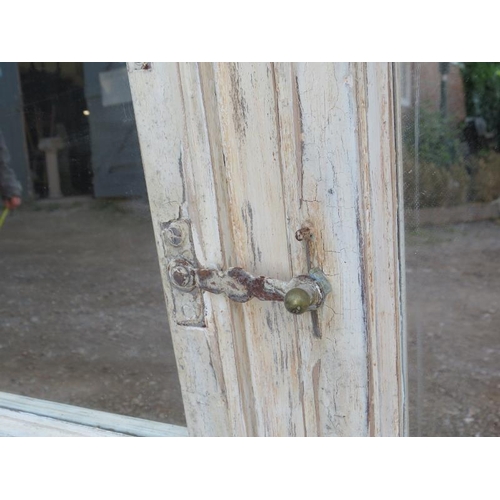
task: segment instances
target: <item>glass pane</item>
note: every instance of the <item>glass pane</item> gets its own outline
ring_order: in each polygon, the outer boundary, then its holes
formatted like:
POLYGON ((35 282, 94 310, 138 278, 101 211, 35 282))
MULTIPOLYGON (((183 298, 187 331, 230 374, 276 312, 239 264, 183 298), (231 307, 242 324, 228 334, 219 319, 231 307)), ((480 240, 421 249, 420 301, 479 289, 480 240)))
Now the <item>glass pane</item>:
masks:
POLYGON ((0 266, 2 275, 0 293, 0 391, 170 423, 185 425, 179 382, 168 325, 127 74, 125 63, 0 63, 0 129, 3 135, 0 180, 3 197, 15 202, 20 184, 22 188, 22 205, 5 214, 0 233, 0 266))
POLYGON ((405 95, 411 95, 411 103, 403 103, 404 173, 406 220, 406 253, 410 402, 410 431, 412 435, 433 436, 500 436, 500 374, 499 370, 500 352, 500 128, 500 63, 403 63, 410 68, 411 90, 405 95))

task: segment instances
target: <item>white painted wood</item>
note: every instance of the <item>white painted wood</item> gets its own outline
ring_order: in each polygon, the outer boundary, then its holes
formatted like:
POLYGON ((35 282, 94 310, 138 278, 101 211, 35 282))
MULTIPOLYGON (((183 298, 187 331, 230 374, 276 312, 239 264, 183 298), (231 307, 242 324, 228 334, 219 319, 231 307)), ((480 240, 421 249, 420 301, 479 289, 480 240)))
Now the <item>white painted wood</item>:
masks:
POLYGON ((282 63, 155 64, 147 72, 130 65, 129 74, 174 345, 176 353, 190 435, 336 436, 401 435, 406 433, 401 253, 401 201, 398 111, 392 64, 332 63, 310 64, 282 63), (286 312, 282 304, 254 300, 244 304, 232 303, 226 298, 205 293, 206 328, 195 328, 176 325, 172 313, 173 305, 162 246, 158 236, 160 224, 182 216, 192 221, 196 254, 201 266, 240 266, 252 274, 287 280, 316 266, 322 268, 331 280, 333 291, 320 311, 296 317, 286 312), (306 225, 314 233, 312 241, 296 241, 295 232, 306 225))
MULTIPOLYGON (((167 264, 163 252, 160 230, 160 224, 189 214, 187 196, 196 193, 194 185, 186 186, 191 159, 178 64, 154 64, 151 71, 133 70, 134 65, 129 65, 129 74, 149 198, 167 306, 171 309, 173 302, 166 270, 167 264)), ((211 310, 222 310, 225 304, 216 298, 206 297, 208 328, 182 327, 170 320, 170 326, 180 379, 188 428, 193 435, 231 435, 236 433, 247 434, 242 425, 242 412, 238 411, 238 403, 232 403, 232 411, 229 412, 225 378, 231 369, 222 370, 224 358, 222 352, 228 352, 227 364, 232 365, 235 374, 235 364, 230 334, 231 330, 218 330, 211 310), (217 305, 213 309, 211 302, 217 305)), ((202 261, 202 224, 210 224, 218 212, 213 208, 210 212, 192 210, 193 224, 195 226, 196 248, 202 261)), ((203 196, 213 203, 215 194, 203 173, 204 164, 200 164, 201 176, 199 185, 204 191, 203 196)), ((211 235, 211 243, 216 253, 218 232, 211 235)), ((198 96, 202 90, 195 87, 189 90, 189 95, 198 96)), ((237 386, 231 381, 230 390, 237 386)))
POLYGON ((394 95, 393 104, 395 145, 396 180, 397 184, 395 188, 397 207, 398 205, 396 234, 397 238, 397 255, 399 263, 399 304, 399 343, 400 372, 401 376, 399 397, 400 401, 400 428, 402 436, 409 436, 408 374, 408 368, 407 355, 408 351, 406 330, 406 279, 405 256, 405 209, 403 201, 404 185, 403 154, 402 120, 401 115, 402 106, 401 102, 402 98, 400 84, 401 80, 400 73, 403 63, 394 63, 392 67, 393 73, 393 91, 394 95))
POLYGON ((100 429, 67 422, 47 417, 43 417, 38 415, 0 408, 0 437, 126 437, 126 435, 100 429))
POLYGON ((0 436, 71 436, 75 435, 94 436, 123 436, 160 437, 187 437, 187 431, 184 427, 115 414, 27 397, 14 394, 0 392, 0 436))

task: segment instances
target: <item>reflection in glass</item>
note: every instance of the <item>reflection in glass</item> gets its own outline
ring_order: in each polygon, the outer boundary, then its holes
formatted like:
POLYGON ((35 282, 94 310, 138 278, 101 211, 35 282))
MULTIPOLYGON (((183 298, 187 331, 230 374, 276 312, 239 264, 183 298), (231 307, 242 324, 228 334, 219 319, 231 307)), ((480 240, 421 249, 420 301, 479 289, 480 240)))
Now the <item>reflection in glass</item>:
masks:
POLYGON ((498 370, 500 358, 500 224, 500 154, 498 148, 500 133, 500 66, 496 63, 402 63, 402 85, 406 85, 406 95, 412 98, 402 102, 404 145, 404 173, 406 220, 406 252, 410 401, 410 431, 412 435, 435 436, 500 436, 500 379, 498 370), (411 78, 411 87, 408 91, 407 78, 411 78))
POLYGON ((0 124, 10 156, 10 166, 23 188, 23 205, 9 213, 0 232, 0 268, 2 272, 0 295, 0 391, 181 425, 185 424, 178 378, 168 326, 126 69, 123 63, 0 63, 0 124))

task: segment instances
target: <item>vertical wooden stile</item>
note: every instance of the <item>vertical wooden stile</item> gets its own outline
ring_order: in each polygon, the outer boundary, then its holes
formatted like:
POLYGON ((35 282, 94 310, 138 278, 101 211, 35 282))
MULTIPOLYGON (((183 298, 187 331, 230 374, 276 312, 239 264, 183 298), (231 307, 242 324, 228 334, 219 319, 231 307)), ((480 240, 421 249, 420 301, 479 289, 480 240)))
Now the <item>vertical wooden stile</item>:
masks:
POLYGON ((402 252, 401 142, 395 65, 386 63, 154 63, 146 70, 131 62, 129 74, 170 325, 190 435, 325 436, 406 435, 404 334, 402 252), (177 324, 160 229, 163 223, 185 217, 191 221, 195 250, 200 265, 225 269, 236 265, 253 274, 286 280, 319 266, 327 275, 334 289, 320 310, 295 317, 285 310, 282 303, 253 300, 241 305, 222 296, 205 293, 205 327, 189 327, 177 324), (297 240, 296 231, 307 229, 308 238, 297 240))

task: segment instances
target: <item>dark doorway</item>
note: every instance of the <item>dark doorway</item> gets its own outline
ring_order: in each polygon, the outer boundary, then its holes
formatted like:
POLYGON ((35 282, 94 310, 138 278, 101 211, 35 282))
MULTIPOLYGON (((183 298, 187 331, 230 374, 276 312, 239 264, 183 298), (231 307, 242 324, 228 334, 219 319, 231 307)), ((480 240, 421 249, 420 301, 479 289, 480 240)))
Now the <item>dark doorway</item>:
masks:
POLYGON ((60 136, 66 145, 58 154, 61 189, 64 196, 93 194, 90 139, 88 113, 83 84, 83 63, 74 62, 66 63, 58 62, 56 63, 19 63, 20 77, 24 103, 25 119, 27 140, 34 194, 40 198, 48 196, 48 185, 44 153, 37 148, 41 138, 60 136))

